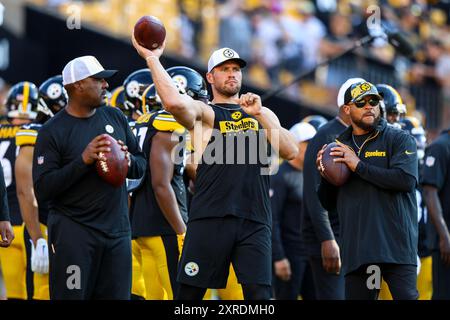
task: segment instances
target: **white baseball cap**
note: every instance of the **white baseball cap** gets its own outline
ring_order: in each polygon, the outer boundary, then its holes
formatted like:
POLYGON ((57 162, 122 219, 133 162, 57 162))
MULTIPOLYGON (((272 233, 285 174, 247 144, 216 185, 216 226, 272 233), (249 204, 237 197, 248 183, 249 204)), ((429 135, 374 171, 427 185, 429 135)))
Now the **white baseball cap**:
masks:
POLYGON ((298 143, 310 140, 314 137, 317 131, 316 130, 312 125, 306 122, 300 122, 296 124, 289 130, 292 134, 293 134, 296 141, 298 143))
POLYGON ((103 79, 109 78, 116 74, 118 70, 105 70, 98 60, 93 56, 88 55, 76 58, 67 63, 62 72, 63 81, 63 85, 70 84, 87 78, 92 77, 100 79, 105 78, 103 79))
POLYGON ((231 60, 235 60, 240 66, 242 68, 246 66, 246 61, 240 58, 237 52, 230 48, 224 47, 213 52, 210 57, 208 63, 208 72, 211 72, 212 69, 221 64, 227 61, 231 60))
POLYGON ((353 84, 361 82, 365 82, 366 81, 362 78, 351 78, 344 82, 341 86, 338 93, 337 100, 337 105, 339 108, 345 104, 345 94, 348 88, 350 88, 353 84))

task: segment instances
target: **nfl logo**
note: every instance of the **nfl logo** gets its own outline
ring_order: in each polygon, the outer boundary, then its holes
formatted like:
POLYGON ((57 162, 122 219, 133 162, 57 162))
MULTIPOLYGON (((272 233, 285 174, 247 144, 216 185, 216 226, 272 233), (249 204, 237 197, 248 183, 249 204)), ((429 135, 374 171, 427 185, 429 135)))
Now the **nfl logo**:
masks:
POLYGON ((42 165, 44 162, 44 156, 39 156, 37 159, 37 161, 38 165, 42 165))

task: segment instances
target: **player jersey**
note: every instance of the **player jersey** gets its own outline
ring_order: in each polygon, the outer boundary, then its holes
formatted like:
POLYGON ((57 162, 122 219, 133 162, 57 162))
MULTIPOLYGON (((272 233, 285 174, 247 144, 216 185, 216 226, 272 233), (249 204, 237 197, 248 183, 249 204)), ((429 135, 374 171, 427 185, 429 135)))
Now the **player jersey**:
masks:
POLYGON ((15 138, 17 133, 20 129, 21 125, 4 124, 0 124, 0 158, 4 173, 5 184, 6 186, 11 223, 13 225, 22 225, 22 219, 16 190, 15 173, 15 161, 19 148, 16 144, 15 138))
MULTIPOLYGON (((35 145, 39 130, 42 126, 42 124, 36 123, 24 124, 16 134, 16 144, 18 148, 25 146, 30 146, 34 147, 35 145)), ((39 221, 45 225, 47 224, 48 210, 48 203, 44 201, 39 201, 38 205, 39 217, 39 221)))
MULTIPOLYGON (((152 178, 149 166, 147 166, 143 182, 140 188, 134 191, 132 197, 130 210, 131 214, 132 237, 144 237, 164 235, 172 235, 176 234, 166 219, 158 204, 152 188, 151 178, 152 178)), ((163 110, 149 114, 145 114, 137 120, 135 128, 137 138, 144 153, 149 159, 152 146, 152 139, 158 132, 177 133, 180 140, 180 156, 184 157, 185 148, 184 144, 185 142, 186 130, 180 124, 176 122, 172 115, 163 110)), ((171 185, 176 197, 180 212, 184 221, 187 222, 187 211, 186 190, 183 179, 183 174, 184 166, 183 162, 174 164, 174 170, 171 185)))
POLYGON ((202 155, 201 163, 198 165, 195 184, 195 193, 192 200, 189 216, 190 221, 210 217, 221 217, 232 215, 262 223, 271 226, 272 221, 269 194, 269 169, 270 147, 261 125, 256 119, 243 111, 239 105, 231 104, 210 105, 215 115, 213 133, 202 155))

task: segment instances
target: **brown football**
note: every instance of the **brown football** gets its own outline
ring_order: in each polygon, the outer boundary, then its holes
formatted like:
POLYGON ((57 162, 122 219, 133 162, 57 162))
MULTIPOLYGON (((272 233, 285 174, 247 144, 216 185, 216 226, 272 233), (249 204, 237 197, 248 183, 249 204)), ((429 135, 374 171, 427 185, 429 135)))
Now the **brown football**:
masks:
POLYGON ((121 145, 114 138, 107 134, 105 138, 110 141, 110 146, 111 151, 109 152, 100 153, 106 158, 106 161, 96 160, 96 169, 99 176, 105 181, 115 187, 121 187, 125 182, 128 171, 128 161, 125 152, 121 149, 121 145))
POLYGON ((148 49, 152 50, 157 48, 161 46, 165 39, 166 35, 166 30, 162 22, 157 18, 153 16, 142 16, 136 23, 134 27, 134 36, 137 42, 142 46, 148 49))
POLYGON ((323 174, 326 180, 332 184, 336 186, 341 186, 347 181, 350 176, 351 172, 347 165, 343 163, 335 162, 332 160, 338 157, 334 156, 330 156, 331 148, 338 146, 334 141, 333 143, 328 144, 323 154, 322 155, 322 159, 320 164, 323 169, 323 174))

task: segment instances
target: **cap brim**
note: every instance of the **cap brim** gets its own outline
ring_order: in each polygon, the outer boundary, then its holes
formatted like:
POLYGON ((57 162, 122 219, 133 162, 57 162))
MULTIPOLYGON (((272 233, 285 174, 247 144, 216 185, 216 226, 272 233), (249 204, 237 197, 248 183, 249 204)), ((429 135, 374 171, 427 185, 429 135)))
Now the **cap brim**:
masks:
POLYGON ((227 62, 234 61, 238 63, 241 68, 244 68, 247 64, 248 63, 244 60, 240 58, 232 58, 227 60, 226 60, 220 63, 219 63, 213 67, 211 69, 209 72, 213 69, 227 62))
POLYGON ((378 100, 383 100, 383 97, 380 95, 372 92, 368 92, 366 93, 365 93, 361 95, 356 98, 352 99, 353 100, 349 101, 354 103, 354 102, 363 98, 367 96, 374 96, 378 98, 380 99, 378 100))
POLYGON ((119 71, 117 70, 104 70, 100 72, 91 76, 92 77, 98 79, 106 79, 114 76, 119 71))

